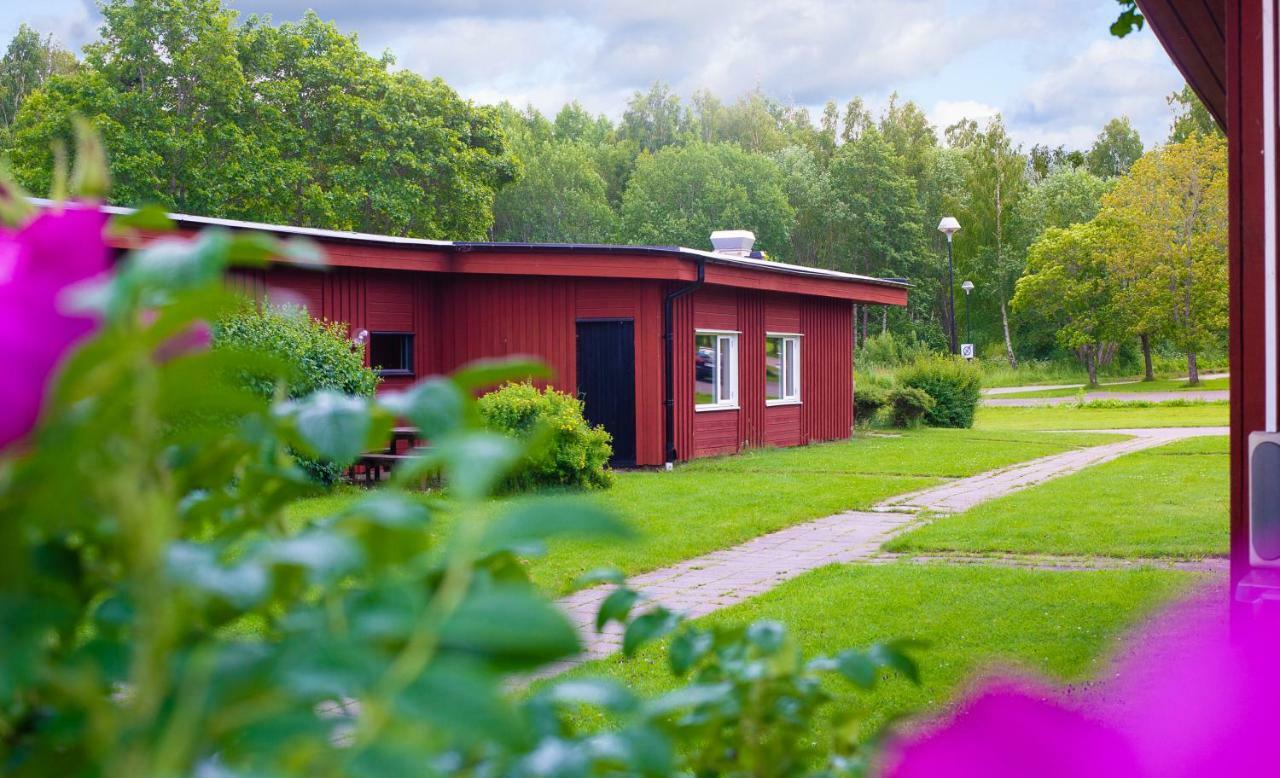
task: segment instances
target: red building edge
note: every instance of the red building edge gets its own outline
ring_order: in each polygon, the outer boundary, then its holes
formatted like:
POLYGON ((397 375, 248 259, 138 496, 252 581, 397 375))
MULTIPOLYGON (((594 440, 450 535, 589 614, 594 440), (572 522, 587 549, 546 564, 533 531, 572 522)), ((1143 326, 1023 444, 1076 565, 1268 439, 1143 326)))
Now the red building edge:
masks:
MULTIPOLYGON (((583 398, 589 420, 603 424, 614 435, 617 464, 650 466, 763 446, 789 446, 850 437, 853 426, 853 305, 906 305, 908 283, 681 247, 449 242, 331 231, 171 214, 181 235, 212 227, 308 237, 326 249, 328 267, 312 270, 276 262, 263 269, 234 271, 230 283, 250 297, 304 305, 313 317, 346 323, 353 336, 363 330, 382 343, 395 342, 405 347, 410 370, 384 376, 382 389, 402 388, 427 375, 447 373, 473 360, 520 354, 537 357, 550 367, 553 377, 545 383, 583 398), (767 397, 766 370, 772 369, 774 396, 786 380, 778 375, 784 339, 792 341, 789 371, 797 385, 789 398, 767 397), (714 379, 736 389, 731 399, 710 407, 694 398, 708 393, 714 379), (732 340, 731 370, 713 371, 717 351, 705 344, 732 340), (774 356, 766 356, 767 338, 773 338, 774 356), (613 392, 619 384, 630 384, 627 392, 613 392)), ((163 236, 138 234, 113 239, 118 250, 137 248, 163 236)))
MULTIPOLYGON (((1280 515, 1251 515, 1250 437, 1277 431, 1277 408, 1280 401, 1277 372, 1280 359, 1276 246, 1280 223, 1277 201, 1278 152, 1277 147, 1277 85, 1280 81, 1280 30, 1277 26, 1277 0, 1138 0, 1138 5, 1159 41, 1228 137, 1229 171, 1229 270, 1231 387, 1230 561, 1233 620, 1238 621, 1269 603, 1280 603, 1280 560, 1259 559, 1251 550, 1251 524, 1275 525, 1280 515)), ((1260 473, 1268 482, 1280 478, 1280 473, 1260 473)))

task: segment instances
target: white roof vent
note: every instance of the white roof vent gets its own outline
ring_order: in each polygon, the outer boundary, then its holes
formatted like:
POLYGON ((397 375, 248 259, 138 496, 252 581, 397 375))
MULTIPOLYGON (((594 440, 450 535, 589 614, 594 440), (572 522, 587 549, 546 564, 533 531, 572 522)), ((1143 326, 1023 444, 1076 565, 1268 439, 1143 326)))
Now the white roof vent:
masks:
POLYGON ((718 230, 711 233, 710 238, 714 252, 742 257, 750 257, 755 240, 755 236, 753 232, 746 230, 718 230))

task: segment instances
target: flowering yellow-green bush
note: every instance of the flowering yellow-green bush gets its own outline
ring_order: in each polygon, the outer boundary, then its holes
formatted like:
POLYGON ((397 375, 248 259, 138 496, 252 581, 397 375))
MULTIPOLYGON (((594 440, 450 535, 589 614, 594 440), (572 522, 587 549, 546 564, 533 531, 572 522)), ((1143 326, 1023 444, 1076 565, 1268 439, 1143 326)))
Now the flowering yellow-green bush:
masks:
POLYGON ((524 490, 547 486, 566 486, 592 489, 610 487, 613 477, 607 463, 612 455, 611 436, 603 427, 589 425, 583 415, 583 404, 575 397, 550 387, 542 391, 528 382, 507 384, 479 399, 479 411, 490 429, 524 439, 540 438, 532 453, 510 480, 510 489, 524 490))

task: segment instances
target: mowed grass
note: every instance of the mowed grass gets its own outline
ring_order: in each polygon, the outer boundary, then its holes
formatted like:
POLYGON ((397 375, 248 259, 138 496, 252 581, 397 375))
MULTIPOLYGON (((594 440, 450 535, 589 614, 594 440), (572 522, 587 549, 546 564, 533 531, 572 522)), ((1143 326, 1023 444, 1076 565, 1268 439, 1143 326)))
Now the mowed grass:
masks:
POLYGON ((1095 388, 1083 387, 1059 389, 1034 390, 996 395, 1002 399, 1045 398, 1072 397, 1081 392, 1137 393, 1187 391, 1213 391, 1229 389, 1229 377, 1202 380, 1197 386, 1190 386, 1185 378, 1177 379, 1164 379, 1148 382, 1144 381, 1110 384, 1104 383, 1095 388))
POLYGON ((1193 558, 1226 555, 1229 542, 1228 472, 1229 462, 1226 436, 1183 441, 1132 454, 978 506, 958 515, 942 518, 890 541, 885 549, 902 552, 947 552, 1193 558))
POLYGON ((1170 406, 1157 404, 1146 407, 1085 407, 1063 406, 1035 407, 979 407, 975 421, 974 431, 1089 430, 1161 427, 1228 426, 1229 407, 1226 402, 1170 406))
MULTIPOLYGON (((1115 638, 1157 606, 1185 591, 1200 577, 1186 572, 1146 569, 1094 571, 1044 571, 1014 568, 897 563, 888 565, 832 566, 807 573, 765 594, 702 619, 700 623, 739 625, 763 618, 783 622, 807 656, 827 654, 892 638, 911 637, 929 641, 929 647, 917 653, 923 677, 920 687, 895 676, 871 693, 855 692, 847 683, 833 680, 828 686, 839 697, 833 708, 866 710, 867 724, 864 735, 894 717, 929 711, 945 704, 973 675, 993 666, 1018 669, 1060 681, 1077 681, 1097 675, 1115 638)), ((653 646, 630 659, 617 655, 572 670, 568 676, 606 676, 649 694, 675 687, 665 663, 665 652, 653 646)), ((828 729, 823 725, 814 737, 823 737, 828 729)))
MULTIPOLYGON (((847 510, 866 509, 889 497, 938 484, 945 478, 966 476, 1078 447, 1122 439, 1107 434, 990 433, 967 430, 916 430, 893 435, 860 435, 851 440, 791 449, 764 449, 739 456, 700 460, 678 467, 674 472, 636 471, 619 473, 613 488, 591 495, 627 519, 638 535, 630 541, 569 539, 552 542, 546 556, 530 561, 531 577, 553 596, 566 592, 576 577, 598 567, 615 567, 630 576, 728 547, 787 526, 847 510)), ((292 506, 289 520, 296 525, 340 510, 364 493, 354 487, 292 506)), ((443 537, 452 521, 446 509, 438 518, 433 531, 443 537)))

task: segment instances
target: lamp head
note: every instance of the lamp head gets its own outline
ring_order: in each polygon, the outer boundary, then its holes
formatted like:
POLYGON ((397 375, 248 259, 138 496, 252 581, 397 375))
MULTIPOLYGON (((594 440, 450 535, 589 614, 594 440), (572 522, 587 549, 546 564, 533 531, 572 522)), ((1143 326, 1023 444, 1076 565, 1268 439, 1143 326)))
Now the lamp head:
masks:
POLYGON ((944 234, 949 242, 952 240, 952 236, 962 228, 956 218, 948 216, 941 219, 938 226, 938 230, 944 234))
POLYGON ((964 281, 961 285, 962 290, 967 294, 971 292, 974 288, 974 284, 970 281, 964 281))

